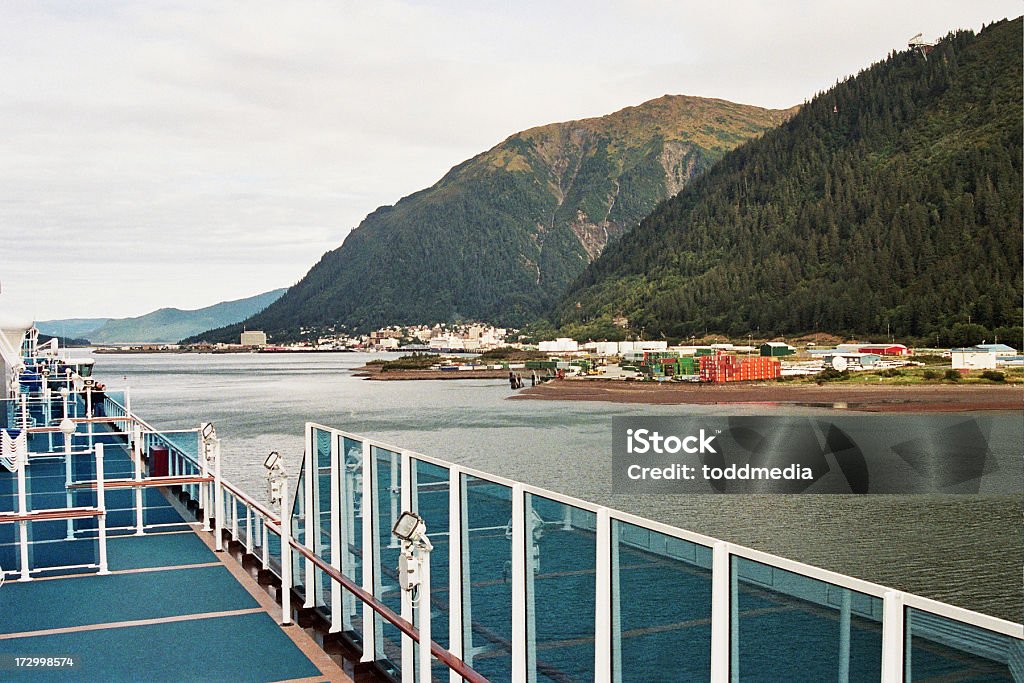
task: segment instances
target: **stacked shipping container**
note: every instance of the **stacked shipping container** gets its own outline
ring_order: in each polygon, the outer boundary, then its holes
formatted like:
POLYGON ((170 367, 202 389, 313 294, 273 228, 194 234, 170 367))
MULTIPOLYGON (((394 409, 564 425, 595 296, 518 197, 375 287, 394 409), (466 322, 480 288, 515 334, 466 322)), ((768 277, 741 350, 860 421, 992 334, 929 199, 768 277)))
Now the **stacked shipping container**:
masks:
POLYGON ((713 356, 699 357, 700 373, 700 382, 726 382, 775 379, 781 375, 781 362, 775 358, 767 357, 740 357, 720 352, 713 356))

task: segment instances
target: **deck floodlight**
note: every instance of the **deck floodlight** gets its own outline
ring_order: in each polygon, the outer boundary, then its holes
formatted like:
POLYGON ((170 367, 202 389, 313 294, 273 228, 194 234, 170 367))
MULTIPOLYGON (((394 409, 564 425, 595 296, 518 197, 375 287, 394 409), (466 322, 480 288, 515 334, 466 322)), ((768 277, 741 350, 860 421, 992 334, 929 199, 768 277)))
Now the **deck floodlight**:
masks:
POLYGON ((283 460, 278 451, 271 451, 265 459, 264 466, 267 470, 267 492, 272 505, 280 504, 285 506, 285 501, 286 495, 285 486, 288 476, 284 469, 284 465, 283 460))
POLYGON ((277 466, 280 460, 280 454, 276 451, 272 451, 266 458, 264 463, 264 467, 268 470, 274 470, 277 466))
POLYGON ((76 425, 74 421, 67 417, 66 417, 61 420, 59 427, 60 430, 65 436, 70 437, 76 430, 76 425))
POLYGON ((69 389, 65 386, 62 386, 59 390, 59 394, 61 395, 62 399, 67 399, 67 398, 70 393, 69 389))
POLYGON ((426 527, 424 520, 418 514, 406 511, 402 513, 392 529, 392 533, 400 539, 407 542, 416 543, 423 537, 426 527))

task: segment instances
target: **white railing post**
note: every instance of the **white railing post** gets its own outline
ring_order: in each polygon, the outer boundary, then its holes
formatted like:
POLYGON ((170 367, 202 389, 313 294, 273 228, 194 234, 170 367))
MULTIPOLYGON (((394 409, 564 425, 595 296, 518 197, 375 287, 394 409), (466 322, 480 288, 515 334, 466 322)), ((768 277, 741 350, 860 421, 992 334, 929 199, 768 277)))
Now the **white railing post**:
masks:
POLYGON ((421 587, 419 615, 419 634, 420 638, 418 655, 419 673, 419 683, 432 683, 431 622, 430 592, 431 588, 430 565, 430 551, 429 547, 419 549, 419 558, 421 562, 421 587))
MULTIPOLYGON (((305 518, 304 523, 304 545, 311 553, 315 551, 314 540, 319 531, 318 515, 319 511, 314 496, 314 489, 318 484, 318 460, 316 451, 317 445, 313 436, 314 431, 310 423, 306 423, 306 429, 305 470, 304 489, 301 493, 304 497, 305 518)), ((312 560, 306 558, 305 563, 304 608, 314 608, 318 573, 312 560)))
POLYGON ((281 585, 282 625, 291 624, 292 557, 291 541, 291 509, 289 502, 287 477, 283 477, 281 487, 282 494, 281 505, 280 527, 281 535, 281 585))
MULTIPOLYGON (((362 484, 360 488, 362 519, 362 588, 371 595, 375 595, 374 584, 377 571, 374 552, 375 540, 375 526, 374 521, 377 505, 374 499, 374 490, 372 473, 375 468, 370 446, 362 440, 362 484)), ((375 662, 377 645, 376 638, 376 615, 368 603, 362 604, 363 645, 361 662, 375 662)))
MULTIPOLYGON (((23 516, 28 514, 26 470, 29 462, 29 454, 27 433, 23 431, 25 447, 24 449, 18 448, 15 461, 17 468, 18 506, 19 514, 23 516)), ((23 519, 18 522, 19 532, 20 576, 19 581, 31 581, 30 570, 28 534, 29 520, 23 519)), ((25 414, 25 398, 23 394, 21 399, 23 414, 23 430, 26 419, 25 414)))
POLYGON ((88 445, 91 450, 94 446, 94 426, 92 420, 93 416, 92 393, 92 384, 86 386, 86 415, 87 421, 88 445))
POLYGON ((622 633, 621 617, 620 566, 620 547, 619 538, 622 524, 612 521, 610 528, 610 582, 611 590, 611 655, 612 683, 621 683, 622 677, 622 649, 621 645, 622 633))
MULTIPOLYGON (((72 483, 72 457, 71 453, 72 447, 71 441, 72 437, 71 433, 64 433, 64 452, 65 474, 65 483, 66 489, 65 493, 66 507, 69 508, 73 507, 73 493, 70 487, 72 483)), ((74 519, 68 519, 66 523, 66 540, 74 540, 74 519)), ((65 416, 62 420, 62 424, 69 418, 65 417, 67 412, 65 403, 65 416)))
POLYGON ((245 547, 245 551, 247 555, 251 555, 253 548, 253 535, 252 528, 254 517, 252 508, 246 503, 246 524, 245 547))
POLYGON ((119 430, 127 434, 134 434, 134 430, 132 430, 134 422, 131 416, 131 405, 130 386, 125 386, 124 392, 125 402, 123 407, 125 420, 119 430))
MULTIPOLYGON (((449 651, 455 656, 463 658, 464 647, 463 613, 462 556, 463 552, 462 535, 462 479, 460 467, 451 466, 449 470, 449 642, 449 651)), ((451 670, 449 677, 450 683, 462 683, 462 677, 451 670)))
MULTIPOLYGON (((132 445, 134 465, 134 477, 136 482, 141 482, 143 478, 140 444, 140 429, 138 425, 132 424, 131 428, 132 432, 132 445)), ((136 486, 134 494, 135 504, 136 529, 135 534, 139 536, 144 535, 144 508, 143 504, 144 496, 144 489, 140 486, 136 486)))
POLYGON ((104 443, 95 444, 97 507, 100 512, 98 519, 99 563, 99 574, 109 574, 107 554, 106 512, 105 501, 104 466, 104 443))
MULTIPOLYGON (((209 532, 213 530, 211 521, 212 513, 216 513, 212 504, 213 490, 209 482, 202 482, 199 484, 198 497, 198 505, 203 514, 203 530, 209 532)), ((197 436, 199 442, 197 451, 199 455, 198 459, 201 470, 201 474, 204 478, 209 476, 209 468, 208 459, 206 456, 206 445, 200 431, 197 436)), ((168 473, 174 475, 173 470, 168 473)), ((169 457, 169 462, 174 460, 169 457)))
MULTIPOLYGON (((52 397, 48 382, 48 378, 44 376, 43 406, 44 408, 44 426, 50 426, 52 421, 52 397)), ((55 432, 49 430, 47 433, 48 448, 48 452, 52 453, 54 449, 53 437, 55 432)))
POLYGON ((215 544, 215 550, 219 552, 223 551, 223 531, 224 499, 221 474, 221 461, 220 444, 219 439, 214 438, 213 447, 215 459, 214 464, 215 474, 214 488, 215 544))
POLYGON ((595 553, 596 557, 595 576, 595 623, 594 627, 595 639, 595 682, 600 683, 611 683, 612 673, 612 639, 611 635, 612 623, 612 573, 611 522, 608 508, 600 507, 597 512, 595 532, 595 553))
POLYGON ((268 519, 264 519, 261 524, 261 541, 262 545, 261 558, 261 565, 264 570, 270 571, 269 537, 268 524, 270 523, 268 519))
POLYGON ((711 683, 728 683, 730 679, 730 590, 731 578, 730 557, 728 543, 718 542, 713 545, 712 576, 711 673, 711 683))
POLYGON ((511 672, 513 681, 528 681, 527 657, 526 564, 529 560, 526 551, 525 491, 521 484, 517 484, 512 487, 512 494, 511 582, 512 651, 511 672))
MULTIPOLYGON (((342 558, 347 552, 347 548, 342 543, 341 524, 341 483, 343 475, 344 455, 338 447, 338 437, 332 433, 330 448, 330 528, 331 566, 340 573, 342 569, 342 558)), ((342 631, 345 618, 343 602, 343 586, 339 583, 335 584, 331 578, 331 616, 330 633, 337 633, 342 631)))
POLYGON ((848 589, 841 589, 841 595, 839 630, 839 660, 838 683, 849 683, 850 675, 851 618, 852 604, 852 592, 848 589))
POLYGON ((904 670, 904 603, 903 594, 898 591, 887 591, 883 597, 882 654, 882 683, 902 683, 904 670))
MULTIPOLYGON (((407 451, 402 451, 397 468, 395 458, 391 458, 391 529, 397 517, 399 504, 402 511, 415 511, 412 504, 414 487, 411 458, 407 451), (400 477, 399 483, 396 487, 396 480, 400 477)), ((401 676, 403 683, 412 683, 414 676, 416 650, 415 643, 411 637, 403 633, 401 637, 401 676)), ((420 650, 423 650, 423 634, 422 629, 424 621, 429 625, 429 615, 425 621, 423 617, 424 610, 430 611, 430 596, 427 588, 429 585, 425 580, 421 583, 419 596, 420 618, 420 650)), ((414 610, 411 591, 401 590, 401 616, 413 624, 414 610)), ((397 537, 392 533, 390 547, 396 547, 397 537)), ((429 653, 429 641, 426 649, 429 653)), ((429 553, 426 558, 429 562, 429 553)))

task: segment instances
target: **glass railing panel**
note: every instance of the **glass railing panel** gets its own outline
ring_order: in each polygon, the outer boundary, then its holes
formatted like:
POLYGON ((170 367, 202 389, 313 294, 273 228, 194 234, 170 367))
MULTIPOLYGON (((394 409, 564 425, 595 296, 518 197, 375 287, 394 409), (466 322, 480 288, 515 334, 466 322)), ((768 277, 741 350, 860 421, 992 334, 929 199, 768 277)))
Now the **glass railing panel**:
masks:
POLYGON ((267 542, 269 565, 268 569, 279 578, 281 578, 281 537, 273 528, 268 526, 267 542))
POLYGON ((612 615, 612 656, 616 679, 626 683, 642 683, 653 680, 677 681, 710 680, 711 598, 711 549, 706 547, 618 520, 611 520, 612 615))
POLYGON ((574 680, 585 681, 594 679, 595 635, 596 513, 527 493, 525 511, 527 630, 527 672, 531 680, 559 683, 570 677, 574 680))
POLYGON ((242 500, 236 498, 235 505, 235 519, 237 520, 236 527, 237 531, 236 540, 245 546, 247 539, 247 528, 252 521, 246 505, 242 500))
POLYGON ((905 657, 905 682, 938 680, 947 681, 965 681, 991 683, 1021 681, 1024 674, 1024 644, 1020 640, 975 626, 908 607, 905 611, 905 629, 908 635, 905 657), (1015 663, 1019 677, 1015 677, 1011 669, 1011 662, 1015 663))
POLYGON ((462 475, 462 525, 463 633, 464 661, 489 679, 496 682, 511 680, 511 651, 512 629, 511 594, 512 566, 511 525, 512 511, 511 488, 469 475, 462 475))
MULTIPOLYGON (((401 511, 400 498, 400 454, 374 446, 370 450, 373 463, 372 475, 375 511, 374 566, 374 596, 397 613, 401 613, 401 590, 397 582, 397 571, 400 546, 398 540, 392 533, 393 526, 401 511)), ((401 631, 379 616, 374 619, 377 637, 376 657, 386 668, 396 674, 401 668, 401 631)))
POLYGON ((762 680, 766 671, 770 671, 781 680, 844 680, 853 683, 877 683, 881 675, 882 631, 881 627, 882 599, 847 589, 822 581, 743 558, 733 557, 731 572, 731 636, 732 680, 737 681, 762 680))
MULTIPOLYGON (((330 432, 319 429, 313 429, 314 456, 313 460, 316 470, 316 477, 313 492, 314 497, 312 526, 313 532, 313 551, 329 564, 332 558, 331 535, 331 452, 332 436, 330 432)), ((315 605, 318 610, 329 618, 331 606, 331 583, 325 573, 318 571, 316 584, 315 605)))
MULTIPOLYGON (((434 464, 412 459, 413 486, 412 509, 425 519, 427 535, 433 547, 430 557, 431 582, 430 595, 432 640, 448 649, 450 643, 449 632, 449 502, 450 474, 448 469, 434 464)), ((435 662, 431 676, 438 681, 448 681, 448 668, 442 664, 435 662)), ((419 627, 422 603, 414 605, 414 623, 419 627)))
MULTIPOLYGON (((290 517, 291 528, 290 532, 293 540, 300 544, 305 544, 306 514, 305 478, 306 476, 304 464, 295 485, 292 513, 290 517)), ((306 578, 305 573, 306 561, 300 553, 292 552, 292 582, 294 590, 302 596, 306 595, 306 578)))
MULTIPOLYGON (((362 585, 362 505, 362 462, 363 444, 355 440, 339 436, 337 446, 340 452, 342 468, 339 474, 339 510, 340 562, 341 571, 358 585, 362 585)), ((343 631, 351 633, 358 631, 361 639, 361 608, 351 593, 343 593, 341 622, 343 631)))
POLYGON ((339 481, 341 488, 340 497, 343 525, 341 530, 342 544, 346 549, 342 557, 342 571, 360 585, 362 581, 362 519, 363 502, 362 498, 363 486, 362 476, 363 443, 344 437, 340 437, 343 461, 343 468, 339 481))

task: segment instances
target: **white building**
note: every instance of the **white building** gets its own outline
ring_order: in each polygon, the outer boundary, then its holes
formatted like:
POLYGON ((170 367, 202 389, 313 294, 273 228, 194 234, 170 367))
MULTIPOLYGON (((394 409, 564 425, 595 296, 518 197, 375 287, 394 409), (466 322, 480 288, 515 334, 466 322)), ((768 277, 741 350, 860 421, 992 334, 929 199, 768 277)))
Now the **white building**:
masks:
POLYGON ((261 347, 267 345, 267 336, 264 331, 245 331, 241 334, 240 345, 247 346, 261 347))
POLYGON ((996 353, 988 350, 977 347, 951 349, 952 369, 980 370, 996 368, 996 353))
POLYGON ((577 352, 579 349, 579 343, 570 338, 559 338, 553 341, 541 341, 538 345, 539 351, 547 353, 554 353, 577 352))

